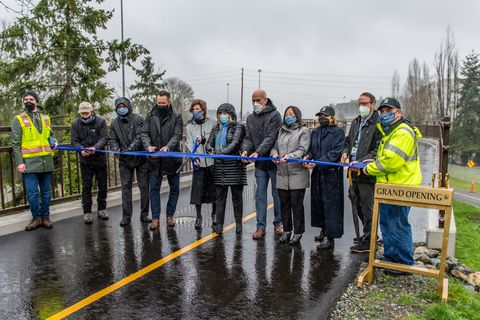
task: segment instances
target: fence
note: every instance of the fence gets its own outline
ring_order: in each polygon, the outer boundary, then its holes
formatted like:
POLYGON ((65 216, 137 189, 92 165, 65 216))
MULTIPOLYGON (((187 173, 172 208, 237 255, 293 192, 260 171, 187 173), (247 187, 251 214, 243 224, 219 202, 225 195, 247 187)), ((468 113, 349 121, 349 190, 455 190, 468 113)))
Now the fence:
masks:
MULTIPOLYGON (((8 214, 15 213, 28 208, 22 176, 17 170, 14 161, 12 146, 4 146, 0 148, 0 185, 2 186, 0 190, 0 216, 8 214)), ((74 200, 81 198, 81 184, 79 158, 78 153, 57 151, 54 157, 54 170, 51 181, 52 199, 53 204, 74 200)), ((108 186, 110 191, 121 187, 117 158, 107 153, 108 186)), ((52 128, 55 134, 60 143, 69 144, 69 126, 53 126, 52 128)), ((11 131, 11 127, 0 127, 0 135, 9 135, 11 131)), ((193 169, 189 161, 181 173, 189 173, 193 169)), ((184 148, 183 142, 181 147, 184 148)), ((93 188, 96 189, 95 183, 93 188)))
MULTIPOLYGON (((11 146, 0 147, 0 184, 2 187, 0 190, 0 198, 1 202, 0 215, 15 213, 28 208, 23 182, 21 174, 17 172, 14 160, 11 146)), ((57 151, 55 154, 54 161, 54 170, 51 183, 52 191, 52 204, 69 201, 80 198, 81 194, 81 184, 79 160, 78 153, 57 151)), ((445 186, 445 178, 448 171, 448 130, 450 122, 449 118, 434 122, 424 123, 418 126, 423 135, 427 137, 439 139, 442 152, 440 152, 440 160, 442 176, 442 186, 445 186)), ((114 190, 120 188, 120 179, 117 160, 114 156, 107 154, 108 160, 108 182, 109 190, 114 190)), ((69 143, 69 126, 53 126, 53 130, 60 143, 69 143)), ((312 128, 316 126, 316 119, 302 119, 303 122, 307 127, 312 128)), ((9 135, 11 131, 11 127, 0 127, 0 135, 9 135)), ((192 169, 191 163, 189 161, 181 173, 186 174, 190 173, 192 169)), ((181 150, 185 150, 183 141, 181 150)), ((10 138, 8 142, 3 144, 10 144, 10 138)))

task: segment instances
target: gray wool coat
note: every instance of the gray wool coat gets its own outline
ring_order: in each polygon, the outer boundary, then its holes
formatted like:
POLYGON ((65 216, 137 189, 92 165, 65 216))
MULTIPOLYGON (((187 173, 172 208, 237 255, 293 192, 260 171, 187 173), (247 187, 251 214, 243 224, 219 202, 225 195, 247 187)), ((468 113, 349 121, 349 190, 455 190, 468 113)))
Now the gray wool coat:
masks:
MULTIPOLYGON (((295 123, 290 127, 283 125, 280 130, 275 144, 271 152, 271 156, 277 154, 281 157, 286 156, 290 159, 302 159, 308 151, 310 144, 310 131, 305 127, 295 123)), ((277 175, 276 188, 286 190, 305 189, 310 186, 310 175, 309 170, 300 163, 287 162, 287 163, 277 165, 277 175)))

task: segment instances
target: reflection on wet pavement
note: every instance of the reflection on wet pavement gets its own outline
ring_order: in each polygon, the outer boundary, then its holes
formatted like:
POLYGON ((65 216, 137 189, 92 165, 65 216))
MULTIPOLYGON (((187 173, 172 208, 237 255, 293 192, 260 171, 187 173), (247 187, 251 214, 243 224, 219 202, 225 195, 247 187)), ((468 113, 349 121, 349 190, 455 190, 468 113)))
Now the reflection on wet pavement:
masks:
MULTIPOLYGON (((232 229, 220 237, 210 240, 70 315, 68 319, 220 319, 228 318, 241 319, 324 319, 343 289, 354 277, 366 255, 356 255, 349 252, 354 233, 349 201, 345 201, 345 236, 336 242, 334 251, 317 251, 313 238, 317 230, 310 229, 310 198, 308 190, 305 201, 306 217, 306 232, 299 247, 279 244, 272 228, 273 212, 269 210, 269 226, 264 240, 254 241, 251 236, 257 226, 254 218, 244 223, 243 235, 237 236, 232 229)), ((163 214, 159 232, 151 232, 138 219, 139 204, 135 203, 136 214, 130 227, 120 228, 121 207, 110 208, 110 221, 95 220, 92 226, 84 225, 80 216, 56 223, 53 230, 41 229, 30 233, 22 232, 1 237, 0 250, 0 319, 43 319, 60 311, 209 234, 209 207, 204 207, 204 228, 200 231, 193 230, 193 219, 180 219, 175 228, 167 230, 163 214)), ((177 217, 194 217, 196 211, 189 204, 189 189, 183 189, 180 198, 177 217)), ((254 189, 253 174, 249 173, 249 188, 244 192, 245 200, 244 216, 254 211, 254 189)), ((433 165, 435 158, 428 147, 422 150, 423 159, 433 165)), ((226 215, 228 224, 233 221, 231 204, 226 215)), ((163 205, 167 197, 162 197, 163 205)))

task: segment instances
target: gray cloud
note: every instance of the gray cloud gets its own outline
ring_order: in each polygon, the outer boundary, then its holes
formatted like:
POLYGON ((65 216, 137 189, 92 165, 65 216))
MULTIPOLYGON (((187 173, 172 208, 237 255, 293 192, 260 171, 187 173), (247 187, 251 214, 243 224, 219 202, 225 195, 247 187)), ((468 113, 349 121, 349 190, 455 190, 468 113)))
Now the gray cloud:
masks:
MULTIPOLYGON (((291 1, 257 0, 230 1, 212 0, 194 1, 124 0, 125 24, 125 35, 146 46, 150 51, 157 65, 167 69, 167 76, 179 76, 191 84, 197 96, 205 99, 211 107, 215 107, 226 100, 226 83, 230 82, 230 101, 238 107, 240 99, 240 67, 246 68, 245 96, 247 109, 251 108, 249 103, 250 93, 258 84, 258 68, 262 69, 262 84, 279 108, 294 103, 302 108, 305 115, 311 117, 320 106, 333 102, 340 102, 356 98, 360 92, 367 90, 378 96, 389 96, 391 76, 396 68, 404 81, 409 61, 415 57, 431 65, 435 53, 445 35, 447 26, 451 25, 461 58, 472 50, 478 50, 478 40, 480 2, 474 0, 444 1, 424 0, 386 1, 382 0, 348 1, 291 1), (236 69, 236 72, 208 74, 236 69)), ((108 0, 102 5, 107 8, 115 8, 115 16, 102 36, 108 39, 120 36, 119 0, 108 0)), ((108 81, 116 87, 119 93, 120 73, 113 73, 108 75, 108 81)), ((133 73, 127 72, 127 83, 133 82, 133 73)))

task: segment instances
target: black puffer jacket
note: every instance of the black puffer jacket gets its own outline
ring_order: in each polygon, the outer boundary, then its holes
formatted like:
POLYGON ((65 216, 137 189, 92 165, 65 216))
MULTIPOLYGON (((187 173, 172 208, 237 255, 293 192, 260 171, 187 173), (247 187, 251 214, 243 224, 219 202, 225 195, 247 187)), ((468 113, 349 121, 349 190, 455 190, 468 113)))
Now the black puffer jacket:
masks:
MULTIPOLYGON (((180 151, 180 141, 182 140, 183 132, 183 120, 180 114, 173 112, 172 106, 169 104, 167 114, 161 119, 156 111, 157 105, 147 114, 142 131, 142 142, 145 150, 150 146, 155 146, 157 151, 166 146, 171 151, 180 151)), ((176 173, 182 162, 182 158, 153 157, 149 157, 148 160, 150 172, 156 175, 171 175, 176 173)))
MULTIPOLYGON (((236 121, 237 119, 235 109, 233 105, 226 103, 220 106, 217 110, 217 114, 221 112, 225 112, 231 115, 234 120, 234 122, 230 124, 227 130, 226 141, 226 146, 221 150, 215 150, 215 142, 220 130, 220 125, 218 124, 213 127, 207 143, 207 149, 212 153, 230 155, 239 155, 240 147, 245 134, 244 126, 236 121)), ((224 186, 233 185, 247 185, 246 167, 240 160, 218 159, 214 159, 214 181, 215 185, 220 185, 224 186)))
MULTIPOLYGON (((94 147, 98 150, 102 150, 106 148, 108 141, 108 132, 105 120, 99 116, 95 116, 95 119, 90 123, 86 124, 79 118, 74 121, 70 129, 71 139, 71 145, 77 147, 83 148, 94 147)), ((95 154, 88 156, 83 156, 79 155, 81 163, 96 164, 96 163, 105 164, 107 159, 105 153, 96 152, 95 154)))
MULTIPOLYGON (((250 154, 254 152, 258 153, 259 157, 270 157, 270 152, 274 145, 278 136, 279 131, 283 124, 281 115, 270 99, 268 99, 266 107, 263 111, 258 114, 254 112, 247 117, 246 124, 246 133, 245 138, 242 144, 241 151, 246 151, 250 154)), ((270 170, 276 168, 276 165, 271 161, 255 161, 255 167, 264 170, 270 170)))
MULTIPOLYGON (((132 107, 129 99, 125 98, 118 98, 115 102, 116 107, 122 103, 128 107, 129 113, 124 116, 119 116, 112 121, 109 134, 109 139, 110 149, 114 151, 143 151, 144 149, 141 139, 141 135, 143 126, 143 118, 139 115, 132 113, 132 107)), ((121 165, 133 168, 145 163, 145 157, 135 156, 122 156, 120 158, 120 165, 121 165)))

